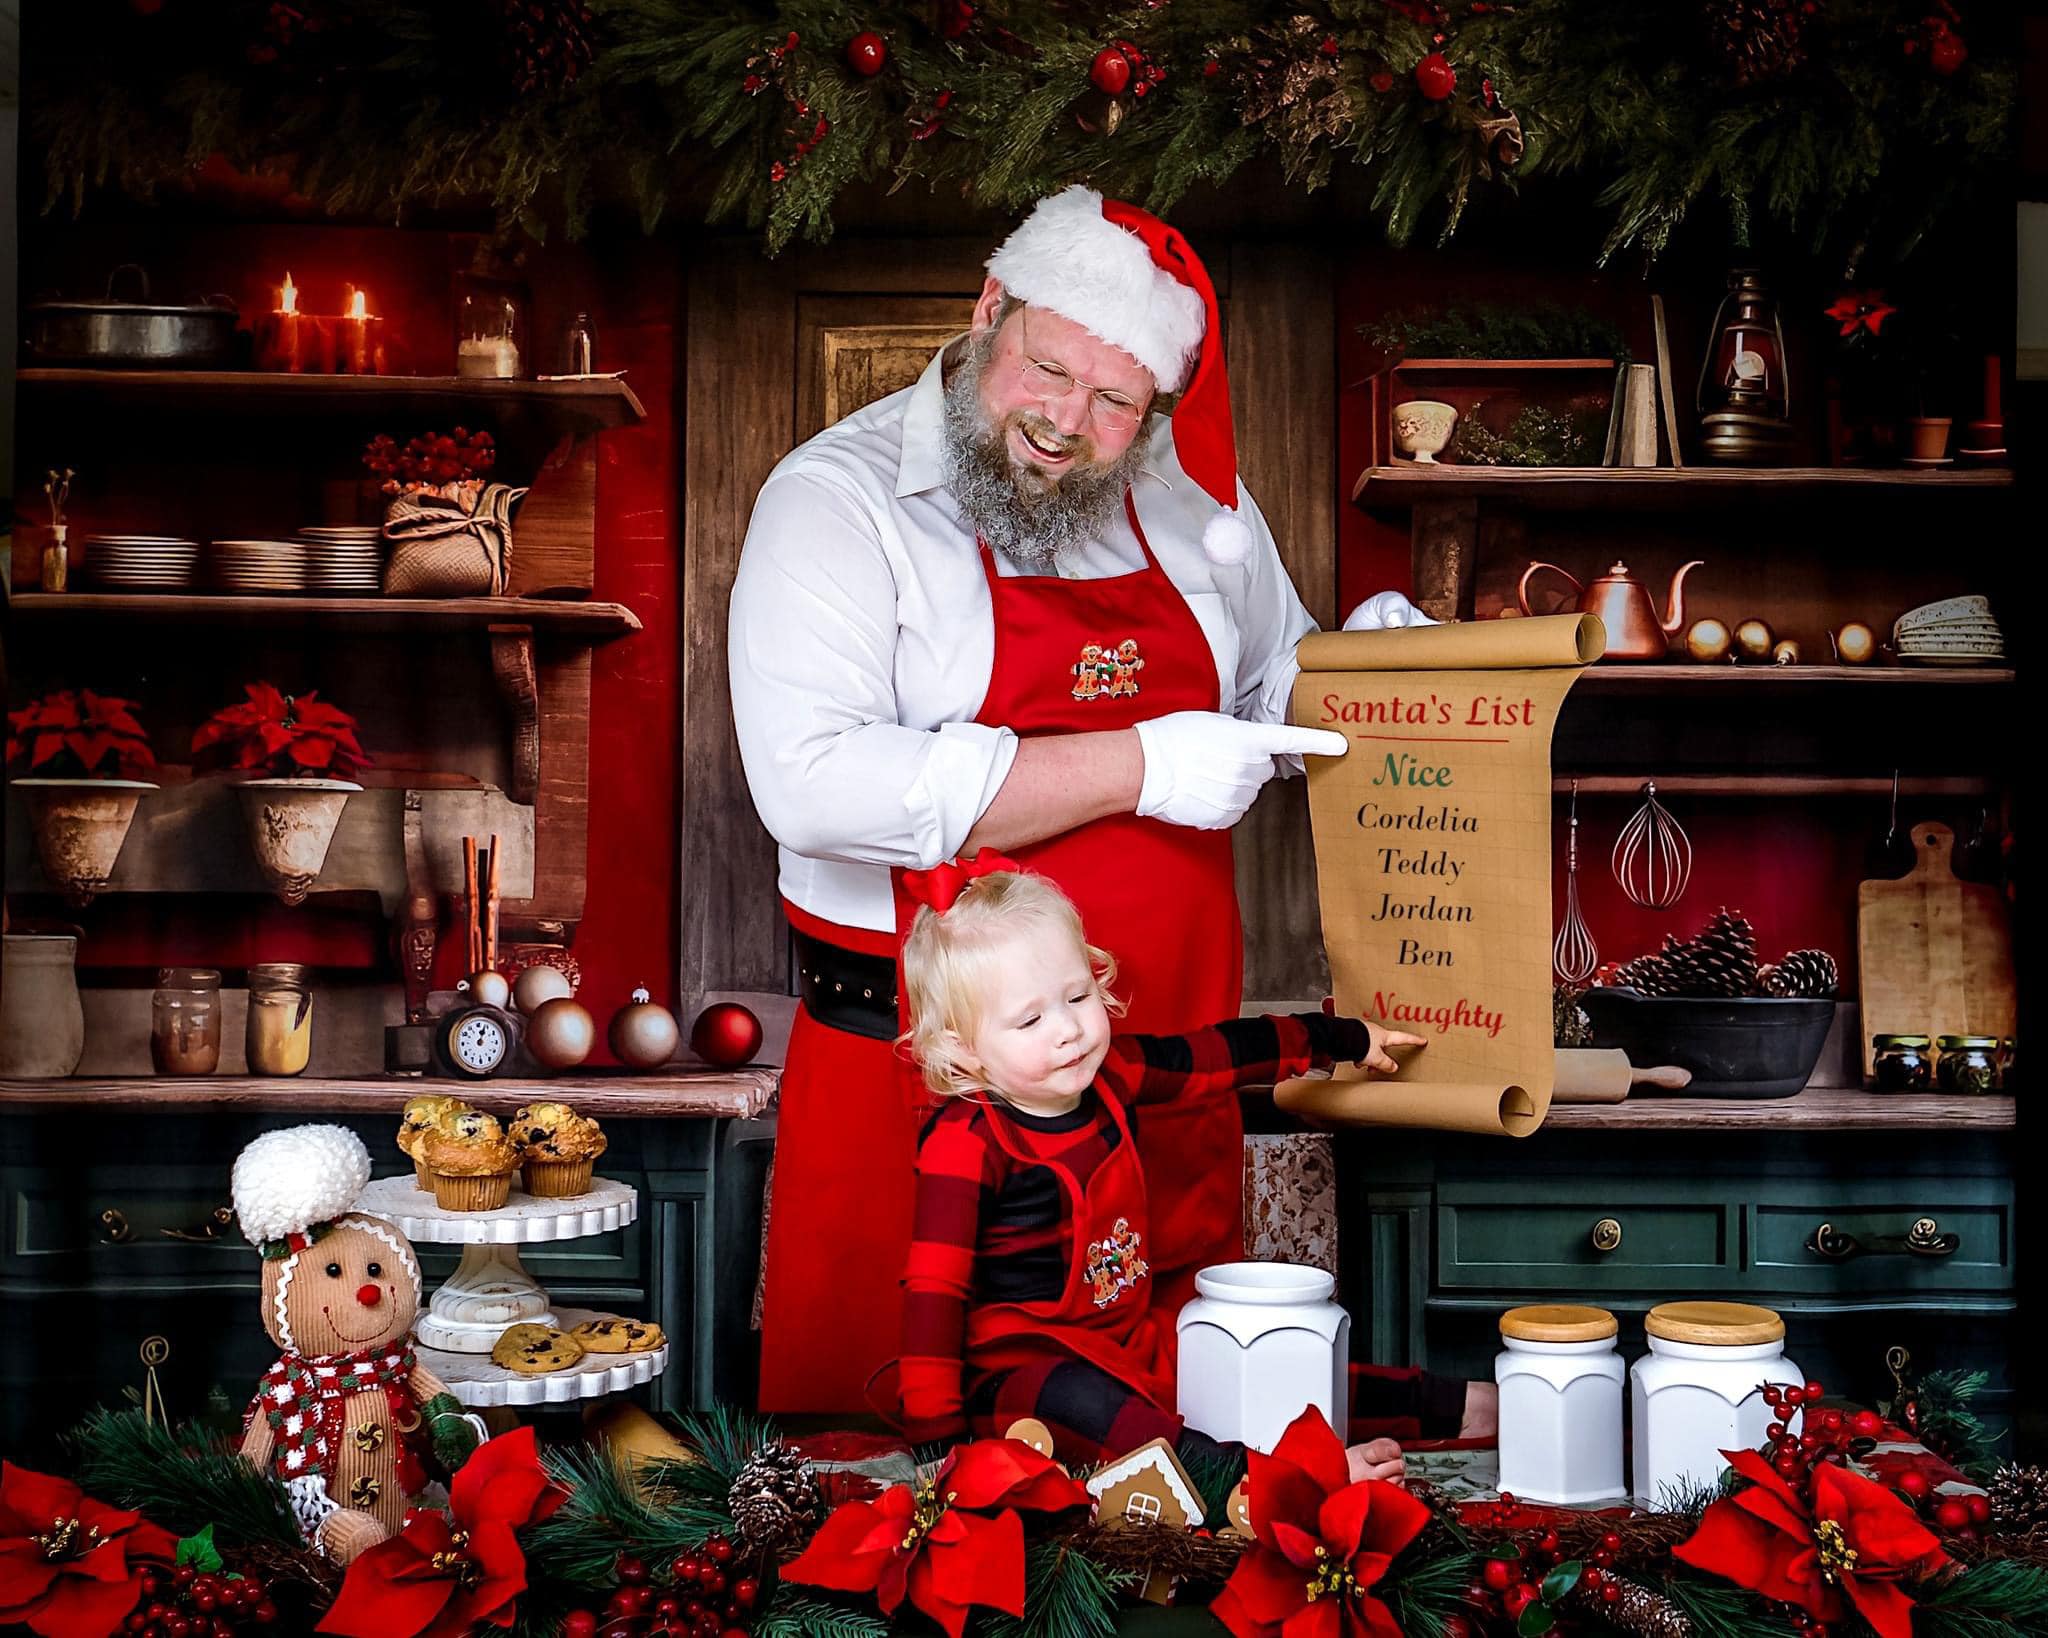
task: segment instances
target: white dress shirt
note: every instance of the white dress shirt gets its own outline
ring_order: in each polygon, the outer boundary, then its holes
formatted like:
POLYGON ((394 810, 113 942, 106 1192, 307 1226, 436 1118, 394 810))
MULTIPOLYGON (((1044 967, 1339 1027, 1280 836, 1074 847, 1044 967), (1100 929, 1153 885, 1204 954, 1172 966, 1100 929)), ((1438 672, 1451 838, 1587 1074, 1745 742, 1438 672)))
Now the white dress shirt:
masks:
MULTIPOLYGON (((755 505, 730 601, 728 648, 734 719, 745 772, 762 821, 779 845, 779 890, 793 904, 829 922, 879 931, 895 926, 888 867, 929 868, 955 855, 1008 776, 1018 743, 1011 729, 974 722, 990 682, 993 651, 992 609, 974 529, 944 485, 942 362, 955 342, 935 356, 916 383, 841 420, 786 455, 766 481, 755 505)), ((1301 637, 1315 628, 1283 569, 1267 523, 1240 486, 1239 514, 1254 532, 1254 550, 1244 565, 1217 566, 1201 550, 1201 531, 1216 505, 1178 466, 1166 417, 1152 417, 1149 456, 1132 492, 1148 544, 1208 638, 1222 685, 1220 709, 1250 721, 1284 721, 1301 637)), ((1060 574, 1078 579, 1121 575, 1143 567, 1143 552, 1120 511, 1109 529, 1061 555, 1060 574)), ((1000 574, 1026 572, 998 553, 1000 574)))

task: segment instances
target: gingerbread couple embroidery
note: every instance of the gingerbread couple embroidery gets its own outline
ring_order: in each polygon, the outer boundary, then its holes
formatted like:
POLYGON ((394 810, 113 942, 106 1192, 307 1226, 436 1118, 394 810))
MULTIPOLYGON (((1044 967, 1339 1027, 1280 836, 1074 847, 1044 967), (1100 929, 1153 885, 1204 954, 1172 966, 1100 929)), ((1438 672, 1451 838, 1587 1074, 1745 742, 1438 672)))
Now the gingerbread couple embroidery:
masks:
POLYGON ((1139 646, 1135 639, 1126 639, 1115 645, 1090 643, 1084 645, 1078 662, 1069 668, 1075 680, 1071 693, 1075 700, 1130 697, 1139 694, 1137 674, 1147 664, 1139 654, 1139 646))
POLYGON ((1139 1252, 1142 1236, 1129 1226, 1127 1219, 1119 1217, 1108 1235, 1089 1244, 1085 1272, 1093 1290, 1093 1303, 1098 1308, 1107 1308, 1147 1277, 1150 1268, 1139 1252))

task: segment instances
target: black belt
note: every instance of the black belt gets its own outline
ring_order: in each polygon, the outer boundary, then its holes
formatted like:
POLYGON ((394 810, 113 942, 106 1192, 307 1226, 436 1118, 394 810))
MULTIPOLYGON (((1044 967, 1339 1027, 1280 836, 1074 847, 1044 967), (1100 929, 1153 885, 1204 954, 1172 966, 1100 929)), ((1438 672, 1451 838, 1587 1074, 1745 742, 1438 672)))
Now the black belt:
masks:
POLYGON ((800 994, 806 1010, 821 1024, 873 1039, 893 1040, 899 1032, 896 986, 896 965, 893 960, 846 949, 792 929, 798 956, 800 994))

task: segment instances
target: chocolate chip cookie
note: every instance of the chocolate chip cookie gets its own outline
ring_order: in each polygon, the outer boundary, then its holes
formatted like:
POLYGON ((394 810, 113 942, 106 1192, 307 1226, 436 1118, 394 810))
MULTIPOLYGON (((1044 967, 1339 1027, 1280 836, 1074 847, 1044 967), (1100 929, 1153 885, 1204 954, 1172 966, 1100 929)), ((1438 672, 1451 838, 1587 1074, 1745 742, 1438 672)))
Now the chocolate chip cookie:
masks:
POLYGON ((549 1327, 533 1323, 519 1323, 505 1329, 490 1353, 494 1362, 519 1374, 535 1375, 553 1372, 574 1364, 584 1356, 585 1348, 574 1337, 549 1327))
POLYGON ((572 1337, 586 1352, 612 1354, 650 1351, 663 1345, 665 1336, 661 1328, 652 1322, 609 1316, 583 1322, 574 1329, 572 1337))

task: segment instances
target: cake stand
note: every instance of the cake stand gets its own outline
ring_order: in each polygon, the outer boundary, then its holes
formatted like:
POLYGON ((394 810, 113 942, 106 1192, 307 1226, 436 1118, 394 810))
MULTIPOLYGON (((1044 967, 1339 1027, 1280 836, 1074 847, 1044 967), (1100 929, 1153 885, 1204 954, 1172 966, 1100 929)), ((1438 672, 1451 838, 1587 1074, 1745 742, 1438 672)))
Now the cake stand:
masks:
MULTIPOLYGON (((409 1240, 419 1244, 455 1244, 463 1247, 457 1270, 434 1293, 416 1321, 415 1334, 428 1348, 454 1355, 488 1355, 503 1331, 514 1323, 535 1323, 561 1329, 568 1311, 552 1312, 547 1294, 520 1261, 519 1246, 580 1238, 616 1230, 637 1218, 637 1192, 631 1185, 598 1177, 587 1193, 567 1199, 535 1198, 515 1190, 502 1208, 470 1212, 446 1210, 409 1173, 371 1181, 359 1196, 354 1209, 392 1221, 409 1240)), ((468 1400, 464 1403, 528 1403, 540 1400, 468 1400)), ((651 1356, 598 1356, 614 1362, 651 1356)))
MULTIPOLYGON (((571 1366, 539 1375, 520 1374, 496 1363, 488 1354, 452 1353, 422 1347, 421 1359, 445 1384, 457 1400, 468 1407, 556 1405, 591 1399, 644 1384, 666 1371, 671 1347, 665 1340, 659 1347, 635 1353, 587 1353, 571 1366)), ((585 1321, 606 1316, 587 1310, 564 1308, 555 1310, 559 1329, 568 1330, 585 1321)))

